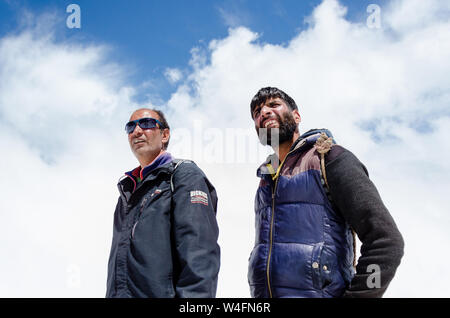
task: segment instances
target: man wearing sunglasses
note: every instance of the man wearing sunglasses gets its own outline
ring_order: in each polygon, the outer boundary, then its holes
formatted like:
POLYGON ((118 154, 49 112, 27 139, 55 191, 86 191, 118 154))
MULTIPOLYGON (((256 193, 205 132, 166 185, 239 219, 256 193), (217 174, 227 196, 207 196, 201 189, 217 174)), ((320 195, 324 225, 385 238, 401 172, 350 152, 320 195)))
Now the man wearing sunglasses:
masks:
POLYGON ((146 108, 135 110, 125 127, 130 147, 139 162, 138 167, 126 173, 120 180, 118 186, 120 195, 115 211, 112 244, 108 266, 107 290, 106 297, 154 297, 163 298, 186 297, 197 297, 208 298, 215 297, 220 261, 220 249, 217 243, 218 235, 218 227, 216 219, 217 201, 216 191, 203 172, 191 161, 174 159, 167 151, 170 137, 170 128, 162 112, 146 108))

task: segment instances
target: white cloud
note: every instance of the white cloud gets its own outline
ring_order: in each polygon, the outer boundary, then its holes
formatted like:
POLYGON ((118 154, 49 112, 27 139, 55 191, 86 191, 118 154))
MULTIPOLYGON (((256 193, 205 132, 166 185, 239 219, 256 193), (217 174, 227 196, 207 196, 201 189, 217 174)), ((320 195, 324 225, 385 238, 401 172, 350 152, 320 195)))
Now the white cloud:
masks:
MULTIPOLYGON (((382 22, 381 29, 368 28, 365 23, 354 23, 345 19, 346 9, 335 1, 325 1, 308 17, 309 27, 293 38, 287 46, 257 43, 258 34, 242 27, 231 29, 228 37, 212 41, 202 60, 211 60, 199 66, 168 102, 172 120, 177 127, 201 117, 205 126, 220 127, 252 127, 249 112, 249 101, 258 89, 265 86, 277 86, 289 93, 298 102, 303 120, 301 131, 316 127, 329 127, 338 141, 356 154, 365 164, 404 236, 406 243, 405 258, 386 296, 448 296, 449 277, 442 276, 437 265, 429 265, 431 255, 442 255, 442 249, 450 240, 446 232, 450 222, 445 213, 450 202, 446 194, 450 188, 445 176, 449 176, 450 166, 446 158, 450 153, 449 144, 444 141, 448 130, 449 112, 450 31, 448 19, 442 19, 442 10, 446 10, 446 4, 436 1, 428 3, 431 9, 417 21, 415 16, 410 15, 412 21, 394 10, 407 7, 412 12, 423 9, 423 2, 397 1, 381 11, 382 22), (428 290, 425 278, 417 277, 427 267, 433 282, 433 291, 428 290)), ((204 167, 216 182, 222 205, 218 216, 221 223, 221 242, 224 249, 220 296, 249 296, 245 268, 251 244, 247 241, 254 233, 253 224, 248 215, 252 209, 252 198, 256 189, 255 165, 212 165, 204 167)), ((193 152, 199 162, 203 157, 201 152, 193 152)))
POLYGON ((117 195, 115 184, 122 171, 135 164, 133 158, 125 151, 116 153, 117 147, 127 148, 123 124, 135 106, 131 101, 133 90, 122 83, 120 69, 105 60, 106 47, 96 46, 84 46, 74 43, 56 43, 51 34, 37 32, 42 29, 42 25, 0 39, 0 120, 2 124, 0 135, 2 178, 1 186, 2 196, 1 211, 4 228, 0 235, 3 243, 0 248, 6 259, 0 266, 0 295, 4 297, 15 296, 103 296, 105 287, 105 270, 112 230, 112 213, 117 195), (71 279, 71 264, 80 270, 81 284, 80 289, 68 288, 67 282, 71 279))
MULTIPOLYGON (((406 243, 405 257, 386 296, 448 297, 449 276, 442 273, 440 264, 450 260, 443 250, 450 242, 447 232, 450 220, 447 214, 450 164, 446 159, 450 154, 449 143, 444 140, 449 133, 450 71, 450 22, 442 16, 449 5, 436 1, 397 1, 381 10, 381 29, 370 29, 365 24, 346 21, 344 8, 335 0, 327 0, 315 9, 308 20, 310 26, 296 36, 285 46, 257 42, 258 34, 246 28, 231 28, 228 37, 212 41, 207 49, 193 48, 191 64, 192 72, 176 79, 177 90, 165 104, 170 125, 173 129, 170 152, 195 159, 216 187, 219 195, 219 219, 222 260, 218 292, 219 297, 248 297, 247 260, 254 241, 253 198, 258 182, 254 172, 266 149, 258 146, 258 158, 237 160, 239 143, 245 140, 244 151, 257 143, 256 134, 242 137, 233 136, 227 128, 253 129, 249 108, 251 97, 263 86, 277 86, 291 95, 299 104, 302 117, 301 131, 316 127, 328 127, 340 143, 352 151, 363 161, 404 236, 406 243), (218 151, 215 163, 205 150, 218 151), (224 157, 235 154, 229 162, 224 157), (420 18, 412 13, 420 11, 420 18)), ((112 214, 117 198, 116 181, 122 172, 136 165, 127 144, 122 127, 134 107, 133 88, 126 84, 122 69, 105 58, 108 47, 60 42, 29 29, 0 39, 0 137, 2 177, 0 188, 5 199, 0 204, 4 231, 0 233, 2 255, 9 255, 0 265, 0 296, 104 296, 107 263, 112 231, 112 214)))
POLYGON ((448 17, 450 13, 450 2, 444 2, 432 1, 426 2, 418 0, 412 0, 410 1, 392 1, 386 11, 386 20, 391 28, 395 31, 401 34, 409 34, 413 31, 419 31, 426 28, 435 26, 442 23, 444 24, 448 23, 448 17))
POLYGON ((182 73, 179 69, 173 68, 167 68, 164 74, 166 74, 165 75, 169 82, 173 84, 181 80, 182 78, 182 73))
POLYGON ((220 16, 221 17, 224 24, 229 27, 237 27, 244 24, 249 21, 250 18, 248 14, 241 9, 243 8, 238 8, 233 5, 229 3, 224 7, 218 7, 217 9, 220 16))

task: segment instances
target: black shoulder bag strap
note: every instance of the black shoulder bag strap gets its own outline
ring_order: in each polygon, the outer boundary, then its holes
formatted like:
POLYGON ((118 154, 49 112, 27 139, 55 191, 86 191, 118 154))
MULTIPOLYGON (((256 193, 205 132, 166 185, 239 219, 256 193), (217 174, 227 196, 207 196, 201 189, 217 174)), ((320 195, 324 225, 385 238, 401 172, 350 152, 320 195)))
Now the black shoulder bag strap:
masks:
POLYGON ((172 172, 170 179, 170 185, 172 194, 174 191, 173 176, 178 166, 184 162, 187 162, 192 163, 192 161, 191 160, 181 159, 174 159, 173 162, 175 165, 172 172))

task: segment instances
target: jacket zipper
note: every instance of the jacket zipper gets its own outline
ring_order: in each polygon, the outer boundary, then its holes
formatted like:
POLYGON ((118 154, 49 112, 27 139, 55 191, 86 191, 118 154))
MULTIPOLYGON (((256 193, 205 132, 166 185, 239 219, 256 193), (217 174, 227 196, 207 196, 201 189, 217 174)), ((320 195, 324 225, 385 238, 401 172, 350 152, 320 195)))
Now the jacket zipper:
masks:
POLYGON ((139 219, 138 221, 136 221, 132 229, 131 238, 134 239, 134 235, 135 229, 138 223, 139 223, 139 219))
POLYGON ((134 239, 134 235, 135 229, 138 223, 139 223, 139 219, 143 211, 143 207, 144 207, 146 200, 147 202, 147 197, 144 197, 141 203, 137 217, 137 219, 132 228, 131 237, 131 239, 134 239))
MULTIPOLYGON (((272 193, 272 211, 270 229, 270 238, 269 251, 266 269, 267 282, 269 294, 269 298, 273 298, 272 293, 270 281, 270 264, 272 251, 273 241, 273 227, 274 223, 275 203, 275 195, 278 182, 279 178, 279 174, 275 182, 272 193)), ((293 152, 298 149, 293 149, 288 153, 278 169, 276 173, 281 172, 282 167, 287 157, 293 152)))
POLYGON ((270 282, 270 265, 272 249, 273 241, 273 227, 274 221, 275 201, 274 202, 275 196, 276 188, 278 181, 278 177, 276 181, 275 180, 275 185, 273 189, 272 196, 272 213, 271 217, 270 234, 270 238, 269 251, 266 269, 267 281, 269 294, 269 298, 273 298, 272 294, 270 282))

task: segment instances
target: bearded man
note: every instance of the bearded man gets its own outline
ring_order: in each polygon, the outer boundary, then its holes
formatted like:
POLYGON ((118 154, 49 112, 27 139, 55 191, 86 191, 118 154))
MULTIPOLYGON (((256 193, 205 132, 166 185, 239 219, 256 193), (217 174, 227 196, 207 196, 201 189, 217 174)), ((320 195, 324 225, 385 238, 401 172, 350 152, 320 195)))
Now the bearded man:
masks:
POLYGON ((252 118, 261 143, 272 147, 275 152, 257 169, 257 176, 261 179, 255 200, 256 232, 255 244, 249 260, 248 280, 252 297, 382 297, 392 279, 403 255, 404 241, 391 215, 383 203, 375 186, 368 177, 367 169, 350 151, 335 143, 330 132, 325 129, 311 130, 300 136, 298 125, 302 119, 295 101, 279 88, 267 87, 259 90, 252 100, 250 106, 252 118), (355 252, 355 233, 361 241, 361 254, 356 265, 355 252))

